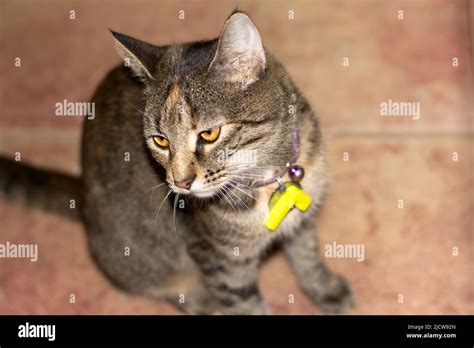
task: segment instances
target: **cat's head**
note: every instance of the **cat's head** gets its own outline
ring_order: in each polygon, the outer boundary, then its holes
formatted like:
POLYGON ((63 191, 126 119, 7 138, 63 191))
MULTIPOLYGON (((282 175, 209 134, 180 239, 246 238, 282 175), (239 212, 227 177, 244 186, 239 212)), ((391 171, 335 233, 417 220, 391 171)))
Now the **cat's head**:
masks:
POLYGON ((268 55, 263 46, 259 32, 247 15, 241 12, 236 12, 227 19, 219 39, 193 43, 158 47, 118 33, 114 33, 118 49, 128 66, 144 83, 145 105, 143 125, 146 143, 152 155, 166 170, 168 184, 175 192, 204 197, 216 196, 221 191, 238 183, 246 185, 271 178, 290 160, 292 149, 291 133, 295 122, 289 107, 295 97, 288 89, 288 79, 282 67, 268 55))

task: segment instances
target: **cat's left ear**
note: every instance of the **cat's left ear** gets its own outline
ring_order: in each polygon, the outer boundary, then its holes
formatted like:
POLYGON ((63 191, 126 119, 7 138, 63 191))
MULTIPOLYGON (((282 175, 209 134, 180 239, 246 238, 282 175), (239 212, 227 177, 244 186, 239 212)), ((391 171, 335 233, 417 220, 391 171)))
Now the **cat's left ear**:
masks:
POLYGON ((125 65, 129 67, 142 81, 153 80, 153 75, 155 72, 159 57, 162 51, 160 47, 156 46, 123 34, 115 32, 111 30, 111 32, 115 39, 117 50, 125 62, 125 65))
POLYGON ((242 12, 236 12, 229 17, 224 26, 222 33, 220 37, 215 55, 209 67, 209 71, 215 73, 228 81, 240 83, 244 88, 256 81, 265 70, 266 64, 266 58, 265 53, 259 32, 248 16, 242 12))

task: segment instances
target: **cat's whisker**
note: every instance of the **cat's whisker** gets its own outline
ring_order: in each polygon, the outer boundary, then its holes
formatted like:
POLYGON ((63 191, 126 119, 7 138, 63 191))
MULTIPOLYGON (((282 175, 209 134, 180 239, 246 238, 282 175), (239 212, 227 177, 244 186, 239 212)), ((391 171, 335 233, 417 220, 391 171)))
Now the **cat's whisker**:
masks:
POLYGON ((231 197, 233 196, 227 195, 230 191, 228 188, 224 187, 223 189, 224 193, 224 197, 225 196, 232 201, 231 205, 235 212, 237 212, 237 209, 234 207, 237 207, 237 202, 231 197))
POLYGON ((223 196, 221 192, 220 193, 220 189, 217 189, 217 196, 219 200, 222 200, 223 198, 223 196))
POLYGON ((160 184, 153 186, 141 194, 137 199, 139 199, 144 195, 150 191, 155 190, 164 185, 166 185, 166 183, 160 183, 160 184))
POLYGON ((279 166, 277 165, 260 166, 248 165, 240 164, 236 164, 238 165, 234 165, 226 166, 225 170, 226 169, 239 169, 244 170, 263 169, 273 169, 281 167, 284 167, 284 165, 279 166))
POLYGON ((254 190, 258 190, 258 188, 256 187, 249 186, 242 183, 238 181, 233 179, 228 179, 238 186, 243 187, 247 189, 254 190))
POLYGON ((150 198, 150 204, 153 205, 153 201, 155 196, 155 194, 159 189, 164 188, 166 189, 167 185, 167 183, 163 183, 163 185, 161 184, 154 188, 151 193, 150 198))
MULTIPOLYGON (((231 173, 237 175, 243 175, 250 176, 258 178, 264 178, 268 176, 267 174, 260 173, 251 171, 250 169, 243 169, 235 168, 237 169, 229 170, 226 172, 231 173)), ((274 173, 276 171, 281 171, 277 168, 266 169, 265 171, 269 171, 272 173, 274 173)), ((264 172, 263 170, 260 172, 264 172)))
MULTIPOLYGON (((225 192, 229 198, 233 203, 233 207, 237 207, 238 207, 238 203, 235 200, 230 194, 231 193, 232 193, 229 187, 228 187, 224 188, 224 190, 225 192)), ((238 209, 234 208, 234 211, 237 212, 237 210, 238 209)))
MULTIPOLYGON (((264 174, 259 171, 252 169, 254 168, 237 167, 236 168, 232 168, 227 170, 229 172, 237 172, 245 174, 250 174, 259 175, 263 176, 264 174)), ((269 170, 271 169, 267 169, 265 170, 269 170)))
POLYGON ((177 204, 179 200, 179 193, 176 194, 173 207, 173 215, 174 229, 176 237, 178 238, 177 228, 176 223, 176 210, 177 204))
POLYGON ((220 193, 225 200, 226 198, 226 200, 235 212, 236 212, 236 210, 234 206, 227 196, 225 195, 226 191, 224 189, 220 188, 218 188, 218 193, 220 193))
POLYGON ((250 212, 250 208, 248 206, 240 197, 230 190, 229 189, 229 193, 231 193, 233 195, 242 202, 242 204, 246 207, 249 212, 250 212))
POLYGON ((162 207, 165 202, 172 192, 171 188, 170 190, 169 188, 168 192, 162 201, 156 214, 154 220, 154 225, 153 230, 155 229, 157 220, 158 217, 162 207))
POLYGON ((219 188, 216 189, 217 193, 216 191, 218 199, 221 200, 223 198, 221 194, 221 189, 219 188))
POLYGON ((136 106, 129 100, 125 98, 125 101, 130 105, 137 111, 143 115, 145 116, 145 112, 141 110, 136 106))
MULTIPOLYGON (((231 183, 228 184, 237 189, 248 196, 249 197, 257 202, 259 202, 259 200, 244 190, 240 188, 236 185, 231 182, 231 183)), ((231 181, 233 181, 232 179, 231 181)))
POLYGON ((263 179, 266 177, 263 175, 256 175, 241 173, 235 173, 235 175, 236 175, 248 178, 263 179))
POLYGON ((241 174, 245 175, 262 176, 263 178, 264 174, 253 173, 248 170, 236 168, 236 169, 227 170, 224 172, 228 173, 241 174))
POLYGON ((219 189, 220 194, 221 192, 222 198, 224 198, 227 202, 227 204, 228 202, 233 211, 236 211, 233 204, 232 203, 226 195, 226 193, 224 189, 219 189))

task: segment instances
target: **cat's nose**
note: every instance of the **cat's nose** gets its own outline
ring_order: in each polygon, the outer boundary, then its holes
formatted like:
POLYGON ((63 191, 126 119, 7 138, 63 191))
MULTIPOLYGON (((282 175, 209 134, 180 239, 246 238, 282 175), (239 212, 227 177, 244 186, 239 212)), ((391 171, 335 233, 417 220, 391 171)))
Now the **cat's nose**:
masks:
POLYGON ((175 185, 179 187, 180 188, 189 190, 192 184, 196 177, 195 173, 194 175, 190 176, 178 181, 174 180, 175 185))

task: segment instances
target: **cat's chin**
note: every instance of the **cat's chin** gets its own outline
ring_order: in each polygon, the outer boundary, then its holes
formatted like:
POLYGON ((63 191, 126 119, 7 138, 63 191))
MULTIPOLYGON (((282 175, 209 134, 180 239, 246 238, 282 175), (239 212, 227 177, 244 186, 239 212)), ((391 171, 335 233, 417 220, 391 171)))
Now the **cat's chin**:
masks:
POLYGON ((180 194, 188 195, 193 197, 202 198, 211 198, 217 195, 218 195, 218 190, 213 188, 207 189, 200 189, 188 190, 175 187, 172 187, 172 189, 175 193, 180 194))
POLYGON ((191 195, 198 198, 210 198, 216 196, 218 192, 219 191, 215 190, 210 189, 212 190, 208 190, 192 191, 190 193, 191 195))

